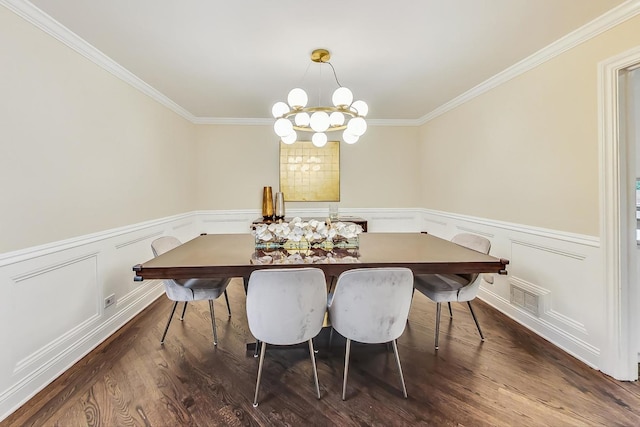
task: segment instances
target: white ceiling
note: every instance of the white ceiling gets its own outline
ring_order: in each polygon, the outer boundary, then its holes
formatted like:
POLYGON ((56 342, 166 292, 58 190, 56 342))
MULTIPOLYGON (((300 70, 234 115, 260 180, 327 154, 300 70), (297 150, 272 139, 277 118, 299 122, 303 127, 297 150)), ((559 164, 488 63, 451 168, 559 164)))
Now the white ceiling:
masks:
POLYGON ((328 65, 312 64, 308 56, 314 48, 323 47, 331 51, 333 64, 341 84, 350 88, 356 98, 365 100, 370 106, 369 118, 417 120, 440 106, 624 2, 620 0, 397 0, 393 1, 337 0, 310 1, 298 0, 234 0, 228 1, 198 0, 31 0, 34 5, 196 117, 219 118, 268 118, 274 101, 285 100, 289 89, 301 84, 308 89, 316 84, 321 67, 325 83, 330 76, 328 65))

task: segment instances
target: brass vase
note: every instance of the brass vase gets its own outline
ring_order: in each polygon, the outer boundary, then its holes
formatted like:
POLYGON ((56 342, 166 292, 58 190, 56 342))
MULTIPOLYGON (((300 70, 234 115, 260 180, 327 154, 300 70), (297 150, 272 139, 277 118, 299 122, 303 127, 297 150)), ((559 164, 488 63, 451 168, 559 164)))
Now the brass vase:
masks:
POLYGON ((273 220, 274 214, 273 196, 272 191, 272 187, 268 186, 263 188, 263 195, 262 210, 263 220, 273 220))

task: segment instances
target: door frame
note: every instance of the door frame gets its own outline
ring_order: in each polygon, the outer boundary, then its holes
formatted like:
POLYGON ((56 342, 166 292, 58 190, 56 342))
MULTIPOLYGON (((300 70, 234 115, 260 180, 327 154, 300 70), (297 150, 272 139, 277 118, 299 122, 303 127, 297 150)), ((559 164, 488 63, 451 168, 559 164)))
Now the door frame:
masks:
POLYGON ((598 101, 600 180, 600 230, 602 254, 603 282, 605 307, 606 337, 603 341, 601 371, 619 380, 638 380, 638 340, 635 325, 640 325, 640 305, 638 301, 639 288, 636 284, 636 257, 637 245, 635 235, 630 229, 631 220, 635 225, 635 196, 631 202, 630 182, 632 177, 635 186, 635 166, 631 166, 629 162, 635 163, 635 158, 629 159, 628 153, 635 151, 620 125, 624 111, 624 93, 620 95, 621 76, 625 70, 640 63, 640 46, 601 62, 598 67, 598 101), (630 204, 634 206, 632 220, 630 204))

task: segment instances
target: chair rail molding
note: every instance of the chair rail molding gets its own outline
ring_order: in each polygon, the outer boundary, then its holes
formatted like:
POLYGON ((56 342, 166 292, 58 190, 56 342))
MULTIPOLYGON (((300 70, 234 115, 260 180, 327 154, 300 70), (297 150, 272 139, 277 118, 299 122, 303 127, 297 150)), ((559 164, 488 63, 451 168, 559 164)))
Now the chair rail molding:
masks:
POLYGON ((638 380, 638 340, 634 331, 640 321, 640 317, 637 313, 639 307, 635 268, 635 231, 632 237, 628 226, 635 221, 635 212, 631 220, 629 188, 634 168, 626 164, 626 153, 632 143, 625 140, 624 135, 620 135, 620 102, 619 85, 621 81, 620 75, 624 70, 640 63, 640 46, 601 62, 598 66, 598 99, 600 202, 601 220, 600 229, 602 248, 603 277, 608 344, 604 350, 602 371, 620 380, 638 380))

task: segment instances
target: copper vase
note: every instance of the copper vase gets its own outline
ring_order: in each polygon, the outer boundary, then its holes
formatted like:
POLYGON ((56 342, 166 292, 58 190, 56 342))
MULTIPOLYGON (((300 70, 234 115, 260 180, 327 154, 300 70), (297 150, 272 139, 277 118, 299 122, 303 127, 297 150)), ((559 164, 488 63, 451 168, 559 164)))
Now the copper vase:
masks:
POLYGON ((272 187, 268 186, 263 188, 263 195, 262 210, 263 220, 273 220, 274 214, 273 196, 272 191, 272 187))

